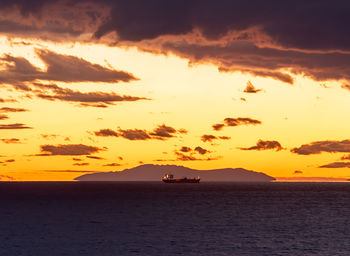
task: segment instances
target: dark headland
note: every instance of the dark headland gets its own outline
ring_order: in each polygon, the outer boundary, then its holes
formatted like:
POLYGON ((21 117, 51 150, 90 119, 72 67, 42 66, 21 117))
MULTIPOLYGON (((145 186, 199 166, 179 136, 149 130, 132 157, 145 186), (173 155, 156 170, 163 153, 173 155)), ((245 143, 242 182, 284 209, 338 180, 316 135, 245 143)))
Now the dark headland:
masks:
POLYGON ((207 170, 197 170, 188 168, 183 166, 171 165, 159 165, 145 164, 130 169, 126 169, 122 171, 114 172, 104 172, 85 174, 76 178, 77 181, 160 181, 164 174, 169 173, 174 174, 175 177, 196 177, 200 175, 201 181, 240 182, 270 182, 276 179, 263 173, 251 171, 241 168, 231 168, 207 170))

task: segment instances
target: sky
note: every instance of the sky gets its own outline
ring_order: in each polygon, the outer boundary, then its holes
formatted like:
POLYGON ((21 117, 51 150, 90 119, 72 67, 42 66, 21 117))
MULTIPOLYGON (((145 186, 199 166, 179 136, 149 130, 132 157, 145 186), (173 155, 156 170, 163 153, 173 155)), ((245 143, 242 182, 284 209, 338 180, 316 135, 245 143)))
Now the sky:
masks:
POLYGON ((204 170, 223 168, 244 168, 292 181, 304 178, 344 180, 350 178, 350 123, 346 113, 350 106, 350 36, 348 29, 349 2, 320 0, 266 1, 251 0, 239 1, 179 0, 175 1, 77 0, 28 1, 22 0, 3 0, 0 4, 0 180, 31 181, 71 180, 85 173, 119 171, 142 164, 174 164, 204 170))

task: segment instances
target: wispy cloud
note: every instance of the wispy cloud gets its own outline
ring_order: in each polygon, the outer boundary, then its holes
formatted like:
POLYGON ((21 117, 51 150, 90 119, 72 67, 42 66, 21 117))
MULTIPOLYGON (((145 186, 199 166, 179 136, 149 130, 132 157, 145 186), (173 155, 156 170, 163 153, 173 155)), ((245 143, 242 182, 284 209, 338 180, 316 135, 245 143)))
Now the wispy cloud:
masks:
POLYGON ((9 129, 7 130, 14 129, 32 129, 32 127, 27 126, 24 124, 20 123, 17 123, 13 124, 2 124, 0 125, 0 129, 9 129))
POLYGON ((308 144, 300 145, 302 146, 291 149, 291 152, 302 155, 321 154, 319 153, 326 152, 330 153, 345 152, 350 152, 350 140, 334 141, 330 141, 326 140, 328 141, 320 141, 312 142, 308 144))
POLYGON ((140 129, 123 129, 119 128, 117 131, 110 129, 102 129, 93 133, 97 136, 104 137, 110 137, 108 136, 117 137, 121 137, 130 140, 149 140, 153 139, 160 140, 166 140, 175 137, 177 137, 177 134, 183 134, 187 133, 187 131, 183 129, 178 130, 172 127, 162 124, 163 125, 159 125, 151 131, 144 130, 140 129))
POLYGON ((283 148, 279 142, 277 141, 268 141, 259 140, 256 144, 256 145, 251 147, 245 148, 240 148, 238 149, 245 150, 267 150, 276 149, 274 150, 279 151, 283 149, 283 148))
POLYGON ((246 93, 252 93, 254 94, 259 92, 263 90, 261 89, 256 89, 253 84, 249 81, 248 80, 246 87, 244 91, 246 93))
POLYGON ((233 127, 241 125, 255 125, 262 124, 262 122, 258 120, 250 118, 243 117, 239 117, 237 118, 225 118, 223 123, 214 124, 213 126, 212 126, 214 130, 218 131, 223 129, 225 126, 228 127, 233 127))
POLYGON ((40 154, 37 155, 41 156, 47 156, 68 155, 88 155, 102 151, 103 149, 94 146, 90 146, 81 144, 71 144, 61 145, 61 144, 56 146, 54 145, 40 145, 41 151, 44 153, 40 154))

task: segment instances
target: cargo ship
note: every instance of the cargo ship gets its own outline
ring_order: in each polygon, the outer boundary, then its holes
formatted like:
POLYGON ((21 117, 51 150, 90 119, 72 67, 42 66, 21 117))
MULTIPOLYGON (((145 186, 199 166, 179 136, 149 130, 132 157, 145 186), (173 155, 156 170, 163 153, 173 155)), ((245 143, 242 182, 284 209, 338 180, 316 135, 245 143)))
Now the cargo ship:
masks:
POLYGON ((163 182, 168 183, 199 183, 200 181, 200 177, 194 178, 189 178, 185 177, 181 178, 173 178, 175 177, 171 174, 166 174, 162 179, 163 182))

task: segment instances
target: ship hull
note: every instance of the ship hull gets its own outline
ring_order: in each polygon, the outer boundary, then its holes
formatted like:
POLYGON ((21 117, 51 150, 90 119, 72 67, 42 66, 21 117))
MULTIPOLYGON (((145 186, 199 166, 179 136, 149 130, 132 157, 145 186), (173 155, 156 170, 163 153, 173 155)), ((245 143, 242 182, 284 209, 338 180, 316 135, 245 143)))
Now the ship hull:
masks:
POLYGON ((200 181, 200 179, 163 179, 163 182, 166 183, 199 183, 200 181))

